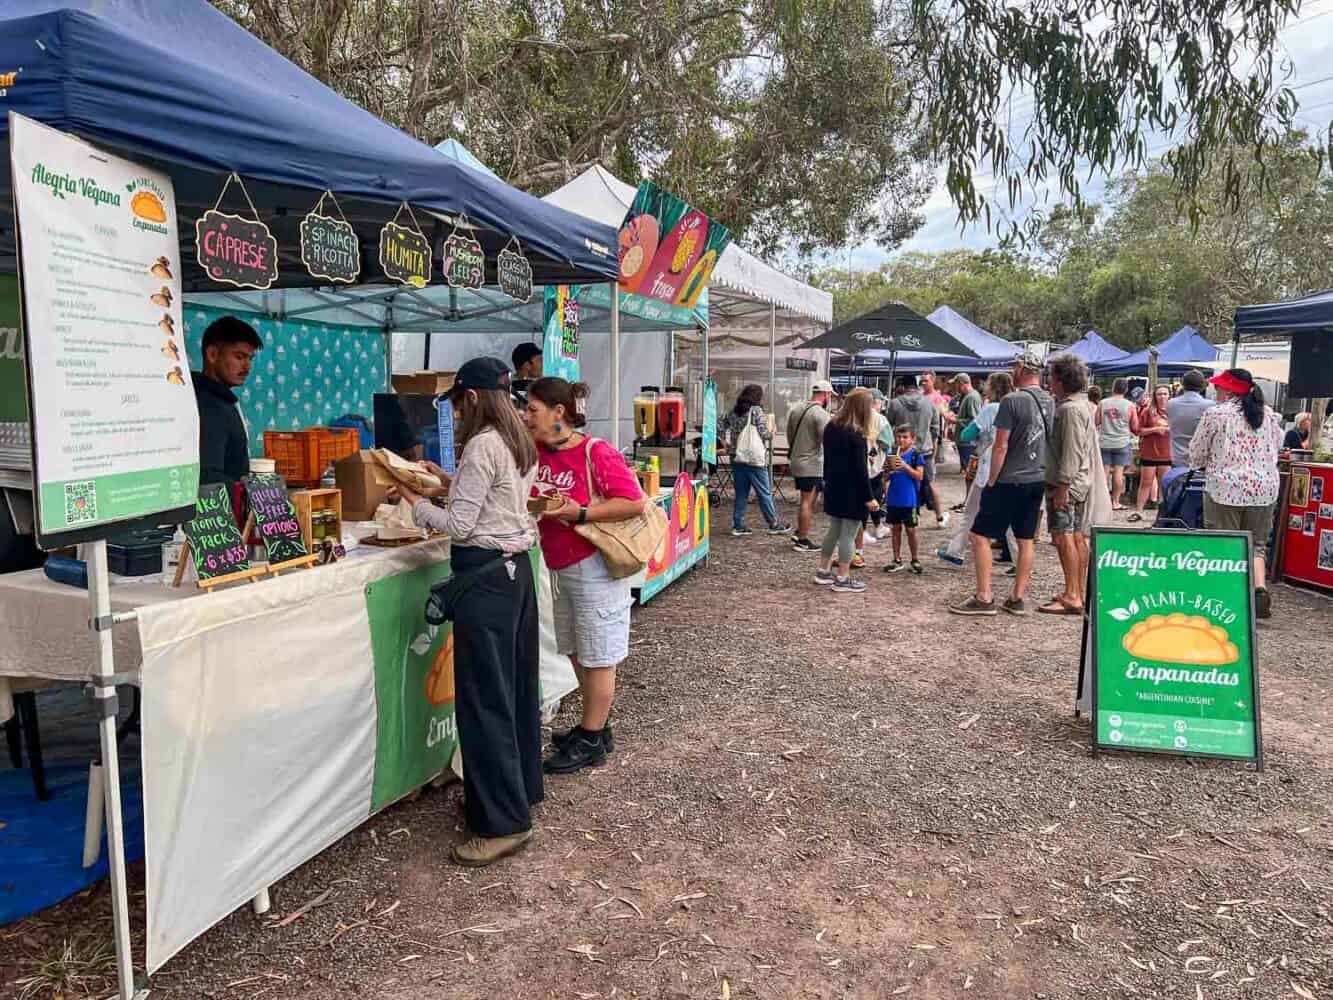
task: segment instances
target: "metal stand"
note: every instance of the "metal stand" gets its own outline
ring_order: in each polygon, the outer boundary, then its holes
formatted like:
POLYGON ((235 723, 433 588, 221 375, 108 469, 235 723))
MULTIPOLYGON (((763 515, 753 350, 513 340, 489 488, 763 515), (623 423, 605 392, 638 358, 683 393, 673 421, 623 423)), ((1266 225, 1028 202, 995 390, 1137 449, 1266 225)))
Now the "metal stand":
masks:
POLYGON ((619 287, 617 282, 610 282, 611 301, 610 322, 610 357, 611 379, 610 393, 611 425, 610 442, 615 449, 620 451, 620 343, 619 287))
MULTIPOLYGON (((118 702, 114 681, 115 670, 112 634, 109 627, 95 627, 97 673, 92 688, 92 698, 98 712, 109 863, 117 970, 120 1000, 135 1000, 129 917, 116 724, 118 702)), ((106 540, 99 540, 85 545, 92 619, 94 623, 110 622, 112 613, 109 586, 106 540)))

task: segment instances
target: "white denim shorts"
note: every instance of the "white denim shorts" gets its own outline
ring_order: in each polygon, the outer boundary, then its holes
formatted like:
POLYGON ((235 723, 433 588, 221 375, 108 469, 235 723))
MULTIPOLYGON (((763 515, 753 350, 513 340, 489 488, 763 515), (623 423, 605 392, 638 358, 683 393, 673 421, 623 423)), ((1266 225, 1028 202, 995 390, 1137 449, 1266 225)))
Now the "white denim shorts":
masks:
POLYGON ((560 653, 577 657, 581 665, 591 668, 615 666, 628 657, 631 597, 630 579, 612 579, 599 552, 565 568, 550 571, 554 601, 553 614, 557 648, 560 653))

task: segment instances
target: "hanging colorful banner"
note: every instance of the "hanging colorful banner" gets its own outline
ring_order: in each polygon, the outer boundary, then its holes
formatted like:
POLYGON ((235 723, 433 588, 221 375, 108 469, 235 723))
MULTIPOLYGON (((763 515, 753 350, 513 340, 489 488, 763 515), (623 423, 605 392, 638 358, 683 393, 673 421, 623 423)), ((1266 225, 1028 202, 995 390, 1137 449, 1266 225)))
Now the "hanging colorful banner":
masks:
POLYGON ((644 182, 639 188, 619 233, 620 288, 625 292, 692 309, 703 293, 717 261, 732 239, 728 229, 650 182, 644 182))
POLYGON ((704 384, 702 415, 702 450, 704 463, 713 465, 717 464, 717 385, 715 379, 707 378, 704 384))
POLYGON ((424 287, 429 283, 432 261, 431 243, 422 232, 409 205, 404 201, 395 217, 382 228, 379 247, 379 259, 381 268, 386 278, 418 288, 424 287), (412 228, 399 225, 398 220, 405 208, 412 222, 412 228))
POLYGON ((301 260, 312 277, 340 283, 354 283, 359 275, 361 266, 359 241, 353 228, 346 220, 331 193, 326 191, 312 211, 303 220, 300 229, 301 260), (331 199, 340 218, 322 214, 325 198, 331 199))
POLYGON ((543 374, 573 382, 579 380, 580 320, 580 300, 585 286, 558 285, 545 287, 544 310, 543 374))
MULTIPOLYGON (((196 252, 198 263, 212 281, 244 288, 269 289, 278 277, 277 241, 260 218, 239 176, 233 172, 228 178, 213 208, 196 219, 196 252), (223 212, 218 208, 233 181, 239 186, 251 211, 252 219, 223 212)), ((137 193, 131 206, 136 216, 153 226, 164 227, 166 218, 161 200, 153 191, 137 193)))

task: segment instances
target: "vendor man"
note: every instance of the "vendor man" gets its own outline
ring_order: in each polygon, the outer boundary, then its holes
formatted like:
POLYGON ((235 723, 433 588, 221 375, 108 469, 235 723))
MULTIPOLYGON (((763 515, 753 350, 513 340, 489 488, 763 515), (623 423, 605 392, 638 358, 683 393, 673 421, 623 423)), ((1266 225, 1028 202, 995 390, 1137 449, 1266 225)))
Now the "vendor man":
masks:
POLYGON ((248 432, 234 390, 245 384, 251 371, 254 355, 264 346, 254 327, 231 315, 218 318, 206 328, 202 339, 203 371, 191 373, 199 412, 200 454, 200 483, 226 482, 229 486, 249 472, 248 432))
POLYGON ((522 411, 526 408, 526 388, 534 381, 543 377, 543 350, 540 345, 530 342, 525 342, 515 347, 511 354, 511 361, 514 373, 511 383, 510 390, 516 406, 522 411))

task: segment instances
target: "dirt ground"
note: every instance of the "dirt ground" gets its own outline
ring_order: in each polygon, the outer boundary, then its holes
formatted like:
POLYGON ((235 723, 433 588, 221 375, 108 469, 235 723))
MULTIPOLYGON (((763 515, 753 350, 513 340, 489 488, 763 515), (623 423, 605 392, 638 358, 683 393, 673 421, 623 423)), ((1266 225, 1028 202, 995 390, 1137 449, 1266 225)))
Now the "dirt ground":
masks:
MULTIPOLYGON (((461 872, 445 859, 462 823, 457 785, 388 810, 275 886, 270 919, 239 910, 152 978, 154 998, 602 998, 1173 997, 1333 997, 1333 748, 1330 744, 1333 603, 1299 590, 1276 588, 1274 619, 1259 628, 1266 771, 1232 763, 1088 753, 1088 725, 1071 717, 1079 634, 1076 618, 965 620, 946 614, 946 601, 967 593, 969 577, 927 556, 927 576, 881 576, 888 545, 869 548, 866 595, 835 595, 810 583, 815 559, 763 534, 732 540, 727 511, 714 511, 712 559, 637 614, 615 718, 618 750, 606 768, 549 781, 536 844, 522 856, 482 872, 461 872)), ((105 887, 0 933, 3 994, 83 927, 75 952, 110 937, 105 887)), ((1040 545, 1035 596, 1052 594, 1059 576, 1051 548, 1040 545)), ((142 873, 135 873, 136 928, 142 928, 142 873)), ((931 554, 944 535, 923 529, 923 548, 931 554)), ((958 500, 960 480, 949 476, 945 491, 958 500)))

